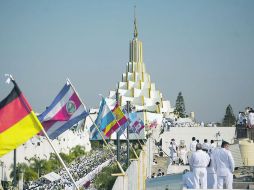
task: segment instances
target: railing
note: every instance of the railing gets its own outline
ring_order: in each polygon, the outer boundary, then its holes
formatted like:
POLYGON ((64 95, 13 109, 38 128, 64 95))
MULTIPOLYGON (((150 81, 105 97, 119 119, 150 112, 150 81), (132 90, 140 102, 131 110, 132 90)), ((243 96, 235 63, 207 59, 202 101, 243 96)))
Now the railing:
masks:
POLYGON ((141 151, 138 159, 131 159, 131 163, 124 175, 119 175, 115 174, 118 176, 112 189, 113 190, 120 190, 118 189, 125 190, 145 190, 146 188, 147 168, 147 164, 148 164, 147 160, 148 156, 147 151, 147 147, 145 144, 143 147, 143 150, 141 151))
POLYGON ((236 127, 236 137, 239 138, 249 138, 249 139, 254 141, 254 128, 238 127, 236 127))

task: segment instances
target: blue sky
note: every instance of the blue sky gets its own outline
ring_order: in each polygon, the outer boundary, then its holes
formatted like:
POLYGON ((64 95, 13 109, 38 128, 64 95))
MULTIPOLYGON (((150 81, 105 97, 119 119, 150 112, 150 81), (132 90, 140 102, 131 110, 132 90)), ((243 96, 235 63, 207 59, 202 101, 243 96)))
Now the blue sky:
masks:
POLYGON ((247 106, 254 106, 254 10, 254 0, 212 0, 174 1, 170 0, 150 1, 116 1, 111 0, 103 1, 96 0, 92 1, 79 0, 73 1, 58 0, 30 1, 8 1, 0 0, 0 96, 2 100, 8 93, 12 86, 4 83, 4 73, 12 73, 22 90, 35 111, 42 112, 50 103, 65 83, 65 79, 69 77, 88 107, 97 107, 100 99, 99 94, 108 95, 109 90, 116 88, 116 83, 121 80, 121 75, 124 71, 129 58, 129 41, 133 36, 133 5, 137 5, 137 12, 139 39, 143 41, 144 61, 152 80, 167 99, 174 105, 178 92, 182 91, 185 101, 187 113, 194 111, 198 121, 222 121, 227 104, 231 104, 236 115, 247 106))

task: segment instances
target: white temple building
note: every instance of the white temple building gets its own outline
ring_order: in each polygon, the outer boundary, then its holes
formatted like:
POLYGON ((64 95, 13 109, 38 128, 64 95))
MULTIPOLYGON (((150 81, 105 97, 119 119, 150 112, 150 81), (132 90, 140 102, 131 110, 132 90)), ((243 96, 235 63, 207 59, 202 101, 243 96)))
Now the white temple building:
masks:
POLYGON ((143 113, 141 117, 143 118, 146 124, 149 120, 147 117, 147 112, 150 112, 160 114, 164 114, 168 115, 169 113, 173 112, 173 108, 171 108, 170 101, 164 100, 161 91, 157 90, 155 84, 151 82, 150 75, 146 72, 146 68, 143 59, 143 53, 142 42, 138 38, 137 22, 135 16, 134 21, 134 38, 130 41, 129 54, 129 61, 126 66, 126 72, 123 73, 121 81, 117 83, 117 90, 111 90, 107 99, 105 100, 110 107, 114 105, 116 101, 116 95, 118 92, 118 98, 120 106, 124 107, 127 103, 128 100, 136 111, 143 113))

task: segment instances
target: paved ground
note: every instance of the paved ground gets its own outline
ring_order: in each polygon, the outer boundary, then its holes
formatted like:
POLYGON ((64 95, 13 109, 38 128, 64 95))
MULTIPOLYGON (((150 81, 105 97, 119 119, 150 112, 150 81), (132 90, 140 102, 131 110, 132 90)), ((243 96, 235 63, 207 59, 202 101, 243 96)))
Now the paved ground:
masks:
POLYGON ((161 169, 162 172, 164 172, 164 174, 167 174, 168 162, 168 157, 159 157, 156 155, 154 155, 154 159, 158 162, 157 163, 156 165, 152 165, 152 175, 154 172, 157 176, 158 170, 159 169, 161 169))

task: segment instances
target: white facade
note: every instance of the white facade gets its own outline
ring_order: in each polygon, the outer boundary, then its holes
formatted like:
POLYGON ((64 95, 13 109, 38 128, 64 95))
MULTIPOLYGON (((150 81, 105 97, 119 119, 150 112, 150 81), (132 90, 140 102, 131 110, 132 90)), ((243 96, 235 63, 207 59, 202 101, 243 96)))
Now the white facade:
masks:
MULTIPOLYGON (((142 113, 147 111, 157 113, 167 113, 172 112, 173 109, 171 108, 170 101, 166 100, 163 100, 163 96, 161 92, 155 88, 155 84, 151 82, 150 75, 146 72, 146 68, 143 59, 143 54, 142 43, 138 38, 136 19, 135 17, 134 26, 134 38, 130 41, 129 56, 129 61, 126 65, 126 71, 122 75, 122 79, 117 86, 117 90, 113 90, 109 92, 108 98, 106 98, 107 103, 111 108, 115 103, 116 95, 118 91, 119 99, 119 103, 122 107, 126 105, 128 100, 132 104, 130 105, 134 106, 136 111, 143 111, 142 113)), ((145 123, 147 123, 146 113, 144 113, 145 120, 144 118, 145 123)))

